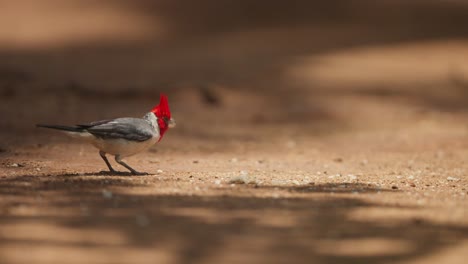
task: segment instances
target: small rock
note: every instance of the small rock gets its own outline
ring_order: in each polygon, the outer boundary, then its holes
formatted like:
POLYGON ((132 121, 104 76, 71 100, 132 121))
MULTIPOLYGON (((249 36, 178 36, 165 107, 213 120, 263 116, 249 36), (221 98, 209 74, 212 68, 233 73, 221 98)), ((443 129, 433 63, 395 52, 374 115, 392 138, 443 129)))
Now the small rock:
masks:
POLYGON ((193 163, 196 164, 200 162, 198 160, 194 160, 193 163))
POLYGON ((398 187, 394 185, 391 187, 391 188, 395 190, 399 188, 398 187))
POLYGON ((159 173, 163 173, 163 170, 159 169, 156 171, 159 175, 159 173))
POLYGON ((342 158, 336 158, 332 161, 338 162, 336 163, 340 163, 344 161, 343 160, 342 158))
POLYGON ((292 182, 294 185, 299 186, 300 184, 300 182, 296 180, 293 180, 292 182))
POLYGON ((24 165, 22 164, 17 163, 13 163, 7 166, 10 167, 24 167, 24 165))
POLYGON ((249 178, 247 174, 245 174, 241 173, 240 175, 232 177, 229 182, 229 183, 234 184, 245 184, 249 182, 249 178))
POLYGON ((411 188, 412 187, 416 187, 415 183, 410 183, 411 188))
POLYGON ((450 181, 458 181, 459 179, 460 178, 450 177, 451 176, 447 177, 447 180, 450 181))
POLYGON ((216 180, 213 182, 217 185, 220 185, 221 184, 221 180, 216 180))
POLYGON ((352 174, 349 174, 348 176, 351 181, 358 179, 357 178, 357 176, 352 174))

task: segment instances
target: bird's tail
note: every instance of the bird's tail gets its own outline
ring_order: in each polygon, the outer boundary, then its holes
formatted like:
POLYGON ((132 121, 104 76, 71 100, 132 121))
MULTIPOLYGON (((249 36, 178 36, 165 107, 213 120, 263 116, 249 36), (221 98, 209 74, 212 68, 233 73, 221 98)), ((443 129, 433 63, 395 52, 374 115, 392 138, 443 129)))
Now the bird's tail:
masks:
POLYGON ((71 132, 84 132, 84 128, 80 127, 73 126, 55 125, 39 124, 35 125, 38 127, 54 129, 59 130, 71 132))

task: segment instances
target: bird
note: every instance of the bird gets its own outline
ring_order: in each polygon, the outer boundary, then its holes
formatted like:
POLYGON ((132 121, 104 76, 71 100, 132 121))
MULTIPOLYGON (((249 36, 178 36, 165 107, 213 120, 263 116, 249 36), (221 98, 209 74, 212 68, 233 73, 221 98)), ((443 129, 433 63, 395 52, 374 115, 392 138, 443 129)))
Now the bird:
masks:
POLYGON ((161 140, 169 128, 173 128, 176 124, 175 120, 171 117, 167 96, 161 93, 159 104, 152 109, 141 118, 127 117, 103 120, 72 126, 59 125, 37 124, 37 127, 61 130, 74 138, 78 138, 90 143, 99 149, 99 154, 106 164, 111 174, 119 174, 114 170, 105 154, 113 155, 116 162, 129 170, 132 175, 148 175, 144 172, 138 172, 123 161, 122 159, 139 153, 149 148, 161 140))

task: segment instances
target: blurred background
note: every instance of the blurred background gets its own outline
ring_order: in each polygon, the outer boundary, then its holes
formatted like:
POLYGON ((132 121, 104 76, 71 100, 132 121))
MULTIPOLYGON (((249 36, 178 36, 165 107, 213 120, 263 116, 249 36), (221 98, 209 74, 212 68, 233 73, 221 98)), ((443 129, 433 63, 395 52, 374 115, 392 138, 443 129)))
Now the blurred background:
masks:
POLYGON ((264 2, 243 0, 158 1, 84 0, 0 1, 0 94, 2 118, 0 125, 3 132, 27 133, 36 122, 60 122, 73 123, 124 115, 140 115, 158 102, 159 92, 165 92, 169 95, 174 114, 180 125, 175 134, 191 138, 210 137, 217 128, 228 138, 234 136, 232 130, 244 126, 240 133, 250 135, 270 124, 272 130, 288 126, 286 133, 293 131, 316 133, 348 128, 354 117, 369 112, 366 104, 383 103, 399 110, 404 103, 421 111, 430 110, 464 113, 468 106, 468 45, 468 2, 461 0, 420 0, 410 1, 388 0, 356 0, 309 1, 301 0, 264 2), (350 108, 357 112, 348 117, 350 108))

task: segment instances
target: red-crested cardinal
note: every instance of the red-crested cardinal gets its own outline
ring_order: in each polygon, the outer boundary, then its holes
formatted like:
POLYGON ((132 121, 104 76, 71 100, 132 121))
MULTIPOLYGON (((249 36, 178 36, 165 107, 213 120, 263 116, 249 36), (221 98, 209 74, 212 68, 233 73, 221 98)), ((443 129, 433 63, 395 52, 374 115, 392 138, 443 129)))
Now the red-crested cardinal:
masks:
POLYGON ((92 144, 100 150, 99 154, 105 162, 111 173, 116 173, 107 159, 106 154, 110 154, 115 156, 115 161, 128 169, 132 174, 137 175, 147 174, 138 172, 121 160, 122 158, 131 156, 147 149, 156 143, 160 141, 167 130, 175 126, 175 120, 171 118, 171 115, 168 103, 167 96, 161 94, 159 104, 141 118, 130 118, 128 117, 98 121, 80 125, 73 126, 53 125, 38 124, 37 126, 47 128, 62 130, 73 137, 83 139, 92 144))

